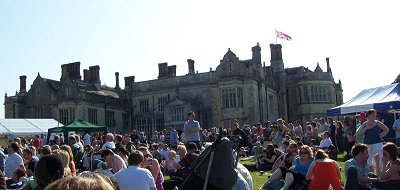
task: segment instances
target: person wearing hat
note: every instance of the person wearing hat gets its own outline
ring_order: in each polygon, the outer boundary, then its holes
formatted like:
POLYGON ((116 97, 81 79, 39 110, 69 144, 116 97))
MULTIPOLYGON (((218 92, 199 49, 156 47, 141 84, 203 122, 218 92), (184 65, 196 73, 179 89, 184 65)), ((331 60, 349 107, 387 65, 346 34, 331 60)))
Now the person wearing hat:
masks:
POLYGON ((366 120, 366 116, 365 112, 361 112, 356 115, 357 122, 356 127, 356 133, 355 135, 356 139, 356 143, 362 143, 363 141, 364 135, 361 135, 359 132, 361 126, 366 120))

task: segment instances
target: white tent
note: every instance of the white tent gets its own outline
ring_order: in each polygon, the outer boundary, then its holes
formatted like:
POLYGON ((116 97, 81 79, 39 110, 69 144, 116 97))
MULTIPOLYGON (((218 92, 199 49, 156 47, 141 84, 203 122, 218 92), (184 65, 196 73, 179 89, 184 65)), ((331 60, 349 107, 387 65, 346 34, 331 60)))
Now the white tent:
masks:
POLYGON ((31 136, 43 134, 47 134, 49 128, 53 128, 59 126, 64 126, 56 120, 54 119, 0 119, 0 136, 5 136, 9 137, 22 136, 26 137, 27 136, 31 136))

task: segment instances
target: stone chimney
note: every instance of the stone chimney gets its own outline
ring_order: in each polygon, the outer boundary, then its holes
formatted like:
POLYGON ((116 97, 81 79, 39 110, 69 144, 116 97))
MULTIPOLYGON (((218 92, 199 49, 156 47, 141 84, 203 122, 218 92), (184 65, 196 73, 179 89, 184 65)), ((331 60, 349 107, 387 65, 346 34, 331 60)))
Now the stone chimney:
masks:
POLYGON ((119 72, 115 72, 115 78, 116 82, 115 89, 120 89, 119 82, 119 72))
POLYGON ((27 79, 26 75, 23 75, 19 77, 20 81, 20 89, 19 93, 26 93, 26 77, 27 79))
POLYGON ((159 74, 158 78, 164 78, 168 76, 168 63, 166 62, 164 63, 160 63, 158 64, 159 70, 159 74))
POLYGON ((330 73, 332 72, 330 67, 329 58, 328 56, 326 59, 327 68, 327 72, 330 73))
POLYGON ((254 65, 257 65, 261 66, 261 49, 258 42, 257 41, 257 45, 253 47, 252 48, 252 60, 254 65))
POLYGON ((97 65, 96 65, 94 66, 89 67, 90 79, 90 83, 94 83, 93 84, 98 86, 99 88, 101 84, 101 82, 99 74, 100 67, 97 65))
POLYGON ((91 78, 90 71, 88 69, 84 69, 83 71, 84 77, 84 82, 89 83, 91 83, 91 78))
POLYGON ((131 76, 123 78, 125 79, 125 89, 129 88, 135 81, 135 76, 131 76))
POLYGON ((279 44, 270 44, 271 54, 271 61, 275 61, 282 60, 282 46, 279 44))
POLYGON ((173 66, 168 66, 168 77, 171 77, 176 76, 176 65, 171 65, 173 66))
POLYGON ((188 74, 195 74, 195 69, 194 65, 195 61, 191 59, 187 59, 188 65, 188 74))
POLYGON ((66 79, 68 78, 74 80, 81 80, 80 69, 80 62, 72 62, 74 63, 70 63, 61 65, 62 71, 61 81, 66 79))

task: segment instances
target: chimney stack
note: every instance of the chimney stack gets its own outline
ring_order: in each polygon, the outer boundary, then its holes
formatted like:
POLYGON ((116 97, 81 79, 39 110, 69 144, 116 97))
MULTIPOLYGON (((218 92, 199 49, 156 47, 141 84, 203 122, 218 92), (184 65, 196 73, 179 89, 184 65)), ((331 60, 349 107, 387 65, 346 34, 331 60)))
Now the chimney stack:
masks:
POLYGON ((187 59, 188 65, 188 70, 189 68, 188 74, 195 74, 195 73, 194 70, 195 72, 194 65, 195 61, 191 59, 187 59))
POLYGON ((125 79, 125 89, 129 88, 134 82, 135 80, 135 76, 131 76, 123 78, 125 79))
POLYGON ((167 77, 168 73, 168 63, 166 62, 164 63, 160 63, 158 64, 159 70, 159 74, 158 78, 162 78, 167 77))
POLYGON ((329 58, 329 57, 326 58, 327 68, 327 72, 330 73, 332 72, 330 67, 329 58))
POLYGON ((119 72, 115 72, 115 76, 116 84, 115 89, 120 89, 119 82, 119 72))
POLYGON ((176 76, 176 65, 171 65, 173 66, 168 66, 168 73, 167 77, 171 77, 176 76))
POLYGON ((23 75, 19 77, 20 81, 20 92, 18 93, 26 93, 26 77, 27 79, 26 75, 23 75))
POLYGON ((254 65, 262 66, 261 65, 261 47, 260 47, 258 42, 257 41, 257 45, 253 47, 252 48, 252 60, 254 65))
POLYGON ((100 87, 101 86, 101 82, 99 74, 99 69, 101 68, 97 65, 95 66, 93 66, 89 67, 90 78, 90 80, 91 78, 90 83, 92 83, 96 86, 100 87))
POLYGON ((62 71, 61 81, 66 79, 68 78, 74 80, 81 80, 80 69, 80 62, 72 62, 74 63, 70 63, 61 65, 62 71))
POLYGON ((84 77, 84 82, 89 83, 91 83, 91 79, 90 72, 88 69, 84 69, 83 71, 84 77))

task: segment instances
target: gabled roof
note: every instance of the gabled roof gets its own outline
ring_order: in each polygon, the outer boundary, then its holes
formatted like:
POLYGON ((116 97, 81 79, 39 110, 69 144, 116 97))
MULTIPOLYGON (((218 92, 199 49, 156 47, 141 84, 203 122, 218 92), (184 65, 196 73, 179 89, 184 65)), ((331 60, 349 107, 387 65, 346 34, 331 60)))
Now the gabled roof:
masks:
POLYGON ((287 68, 285 69, 285 73, 288 75, 293 75, 301 73, 313 72, 307 68, 303 66, 298 66, 300 67, 287 68))

